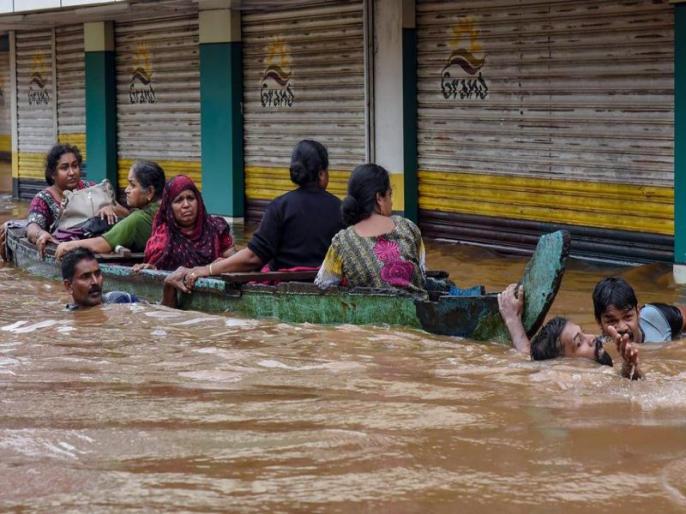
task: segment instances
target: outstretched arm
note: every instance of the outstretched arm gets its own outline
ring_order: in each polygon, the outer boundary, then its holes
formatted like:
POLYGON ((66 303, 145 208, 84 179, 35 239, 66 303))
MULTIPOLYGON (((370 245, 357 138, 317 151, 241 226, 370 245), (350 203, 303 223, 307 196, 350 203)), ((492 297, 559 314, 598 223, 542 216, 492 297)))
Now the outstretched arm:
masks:
POLYGON ((622 376, 634 380, 644 379, 644 375, 639 368, 639 350, 635 343, 630 342, 628 334, 619 334, 613 326, 609 326, 606 331, 615 343, 618 351, 623 360, 621 372, 622 376))
POLYGON ((523 325, 521 319, 524 303, 524 291, 522 286, 517 284, 510 284, 504 291, 498 294, 498 302, 501 315, 510 334, 511 339, 516 350, 524 354, 530 355, 530 342, 523 325))
POLYGON ((223 273, 240 272, 246 272, 260 269, 264 264, 260 258, 254 252, 248 248, 244 248, 230 256, 216 260, 209 265, 203 266, 198 266, 186 271, 181 277, 177 271, 173 275, 183 281, 183 285, 177 280, 173 280, 168 282, 178 289, 184 292, 193 288, 195 281, 199 278, 223 273))
POLYGON ((61 260, 65 253, 79 247, 87 248, 88 249, 95 253, 108 253, 112 252, 112 248, 104 238, 99 236, 94 238, 85 239, 59 243, 55 252, 55 257, 57 260, 61 260))

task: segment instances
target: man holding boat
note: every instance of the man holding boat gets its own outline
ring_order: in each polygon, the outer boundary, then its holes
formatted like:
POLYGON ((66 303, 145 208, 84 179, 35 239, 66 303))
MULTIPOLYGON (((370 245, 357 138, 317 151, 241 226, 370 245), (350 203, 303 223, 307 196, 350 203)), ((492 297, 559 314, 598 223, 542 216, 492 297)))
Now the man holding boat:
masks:
POLYGON ((602 365, 613 365, 612 359, 603 347, 603 342, 608 338, 614 342, 623 361, 622 376, 635 380, 644 377, 639 368, 639 353, 635 342, 631 340, 629 332, 624 331, 620 333, 621 328, 610 325, 604 326, 605 339, 592 334, 585 333, 580 326, 562 317, 556 317, 546 323, 530 341, 521 321, 524 303, 524 292, 521 285, 511 284, 498 296, 499 309, 510 334, 514 346, 518 351, 530 355, 533 360, 545 360, 560 357, 583 358, 594 360, 602 365))
POLYGON ((132 294, 120 291, 115 291, 104 294, 102 293, 103 283, 103 276, 94 254, 88 249, 79 247, 66 253, 62 258, 61 269, 65 289, 69 292, 74 302, 67 305, 68 310, 75 310, 104 304, 117 303, 137 303, 138 299, 132 294))

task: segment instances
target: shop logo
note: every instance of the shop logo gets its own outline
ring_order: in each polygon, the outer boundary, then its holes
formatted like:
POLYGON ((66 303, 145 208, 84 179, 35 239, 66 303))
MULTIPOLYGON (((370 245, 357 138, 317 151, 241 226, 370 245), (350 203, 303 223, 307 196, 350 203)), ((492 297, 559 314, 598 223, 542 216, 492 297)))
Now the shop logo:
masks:
POLYGON ((266 47, 265 68, 261 82, 260 98, 262 107, 292 107, 294 101, 293 84, 291 78, 292 74, 291 65, 291 58, 290 51, 286 43, 280 39, 276 39, 266 47))
POLYGON ((47 82, 44 78, 47 68, 43 54, 39 53, 35 53, 32 58, 32 64, 31 69, 32 73, 28 89, 28 101, 29 105, 45 105, 49 104, 50 96, 47 86, 47 82))
POLYGON ((134 67, 129 86, 129 100, 131 104, 152 104, 157 102, 155 91, 152 82, 152 76, 153 72, 150 60, 150 51, 145 43, 138 43, 136 49, 134 56, 134 67))
POLYGON ((454 37, 450 40, 449 45, 453 50, 441 72, 441 91, 445 99, 485 99, 488 94, 488 87, 486 81, 483 77, 481 70, 485 62, 485 57, 478 39, 478 33, 474 20, 470 17, 463 17, 452 29, 454 37))

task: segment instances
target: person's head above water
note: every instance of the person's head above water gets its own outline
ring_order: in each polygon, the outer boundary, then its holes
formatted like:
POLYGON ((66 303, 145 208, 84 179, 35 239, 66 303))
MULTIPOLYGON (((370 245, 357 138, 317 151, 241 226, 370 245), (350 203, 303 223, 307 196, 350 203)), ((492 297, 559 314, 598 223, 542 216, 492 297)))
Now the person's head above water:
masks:
POLYGON ((613 366, 612 358, 604 351, 601 339, 594 335, 584 333, 580 326, 562 317, 555 317, 546 323, 531 340, 531 359, 536 360, 545 360, 560 357, 587 358, 604 365, 613 366))
POLYGON ((607 334, 608 327, 612 325, 619 334, 628 334, 630 340, 638 343, 642 342, 642 332, 639 326, 638 302, 634 290, 628 282, 620 277, 608 277, 598 282, 594 288, 593 295, 594 315, 604 334, 607 334))
POLYGON ((342 204, 342 215, 345 226, 350 226, 370 217, 374 212, 389 217, 392 213, 392 192, 389 175, 386 169, 377 164, 367 163, 356 167, 351 174, 348 183, 347 195, 342 204))
POLYGON ((61 269, 63 281, 65 288, 72 296, 74 303, 77 307, 88 307, 98 305, 102 303, 102 295, 103 277, 94 254, 90 250, 80 247, 66 253, 62 258, 61 269))
POLYGON ((308 187, 317 186, 323 189, 327 188, 329 180, 328 170, 329 164, 327 149, 320 143, 313 140, 301 140, 295 147, 292 153, 291 158, 290 169, 289 167, 291 181, 301 187, 308 187))

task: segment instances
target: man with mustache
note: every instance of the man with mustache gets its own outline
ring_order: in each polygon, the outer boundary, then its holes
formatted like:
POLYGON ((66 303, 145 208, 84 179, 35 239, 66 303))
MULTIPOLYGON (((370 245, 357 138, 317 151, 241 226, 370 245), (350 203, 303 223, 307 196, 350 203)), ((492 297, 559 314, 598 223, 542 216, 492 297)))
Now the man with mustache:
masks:
POLYGON ((594 315, 604 334, 608 333, 609 327, 614 327, 618 333, 628 335, 630 341, 637 343, 658 343, 670 341, 680 337, 685 327, 686 311, 684 307, 659 303, 647 304, 639 309, 635 292, 629 283, 621 277, 609 277, 598 282, 595 287, 593 293, 594 315))
MULTIPOLYGON (((603 340, 595 335, 584 333, 580 326, 562 317, 556 317, 547 322, 530 341, 521 321, 524 302, 524 292, 521 285, 511 284, 498 297, 500 312, 510 333, 514 347, 519 351, 530 355, 533 360, 545 360, 560 357, 585 358, 593 360, 603 365, 613 366, 612 359, 603 348, 603 340)), ((638 366, 639 362, 638 350, 627 332, 619 333, 615 326, 607 325, 605 333, 614 342, 623 361, 621 375, 632 380, 641 379, 643 375, 638 366)))
POLYGON ((114 303, 137 303, 138 300, 135 295, 120 291, 115 291, 104 294, 102 293, 103 277, 95 256, 91 251, 85 248, 80 247, 65 253, 62 259, 61 268, 64 286, 72 297, 73 303, 67 305, 68 310, 73 310, 105 304, 114 303))

